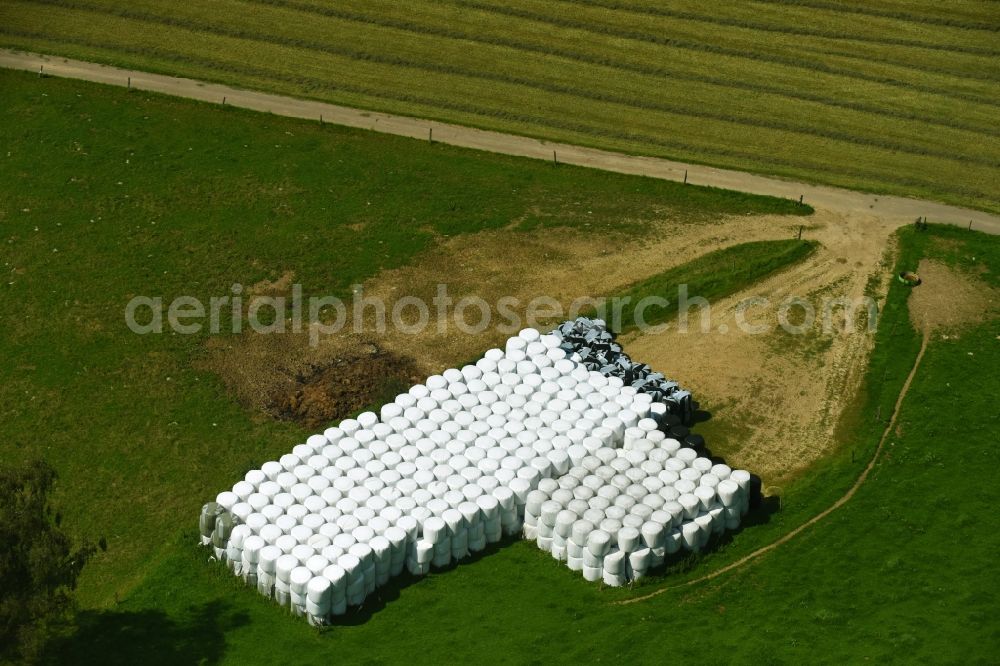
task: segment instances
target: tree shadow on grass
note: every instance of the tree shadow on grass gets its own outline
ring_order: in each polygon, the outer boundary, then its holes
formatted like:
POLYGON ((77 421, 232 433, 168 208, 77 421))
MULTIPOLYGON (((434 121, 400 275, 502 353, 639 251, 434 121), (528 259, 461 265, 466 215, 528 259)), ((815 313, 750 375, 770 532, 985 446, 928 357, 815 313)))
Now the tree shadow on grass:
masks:
POLYGON ((194 608, 179 622, 158 610, 122 611, 83 611, 77 615, 77 630, 70 636, 57 642, 46 655, 46 662, 57 664, 66 663, 137 666, 203 664, 218 664, 221 660, 226 649, 225 633, 248 623, 250 618, 244 613, 231 610, 226 603, 213 601, 194 608))

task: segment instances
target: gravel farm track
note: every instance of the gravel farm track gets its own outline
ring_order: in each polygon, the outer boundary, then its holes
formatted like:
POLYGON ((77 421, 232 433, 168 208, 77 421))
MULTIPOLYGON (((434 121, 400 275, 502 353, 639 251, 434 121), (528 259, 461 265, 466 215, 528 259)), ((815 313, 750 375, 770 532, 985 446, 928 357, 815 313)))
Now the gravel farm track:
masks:
POLYGON ((520 136, 403 116, 372 112, 331 104, 241 89, 189 79, 123 69, 71 59, 0 49, 0 67, 38 72, 46 74, 132 88, 292 117, 321 120, 331 123, 438 142, 496 153, 542 159, 616 172, 679 181, 751 193, 796 199, 800 197, 815 208, 828 210, 842 215, 862 213, 903 223, 912 222, 917 216, 926 216, 929 221, 967 226, 992 234, 1000 234, 1000 216, 944 204, 893 196, 885 196, 783 180, 742 172, 549 142, 520 136))

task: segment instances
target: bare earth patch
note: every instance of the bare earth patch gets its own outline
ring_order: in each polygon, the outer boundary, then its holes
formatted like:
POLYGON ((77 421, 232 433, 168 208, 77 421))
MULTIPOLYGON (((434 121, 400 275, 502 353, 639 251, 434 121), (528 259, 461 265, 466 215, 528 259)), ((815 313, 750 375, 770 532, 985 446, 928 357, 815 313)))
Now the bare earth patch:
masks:
POLYGON ((952 332, 969 325, 983 321, 997 306, 997 295, 992 287, 981 281, 937 262, 924 259, 917 269, 923 283, 913 289, 908 304, 911 321, 915 328, 924 333, 934 333, 940 331, 952 332))
POLYGON ((315 430, 387 399, 426 376, 411 359, 359 337, 346 338, 338 348, 311 349, 304 335, 279 334, 263 335, 249 333, 236 338, 210 338, 207 345, 207 355, 198 365, 217 374, 237 401, 250 410, 270 417, 295 421, 315 430))
MULTIPOLYGON (((733 464, 759 473, 767 485, 779 485, 823 455, 834 444, 834 430, 843 409, 856 393, 873 341, 862 315, 849 322, 834 309, 829 333, 820 332, 820 304, 824 297, 861 298, 872 274, 883 276, 878 295, 881 301, 890 266, 883 265, 883 252, 896 225, 873 217, 843 216, 818 209, 803 237, 819 240, 822 246, 807 260, 734 296, 712 304, 709 329, 701 334, 697 310, 692 311, 689 332, 636 333, 623 340, 629 353, 680 381, 712 412, 713 428, 721 433, 709 440, 709 447, 733 464), (817 322, 805 334, 791 335, 778 327, 777 306, 785 297, 800 297, 816 306, 817 322), (755 295, 769 298, 771 306, 749 308, 745 318, 748 323, 768 325, 771 331, 754 335, 740 331, 734 319, 739 302, 755 295)), ((741 240, 775 237, 764 225, 741 230, 741 240)), ((801 323, 801 309, 790 310, 788 320, 794 324, 801 323)))
MULTIPOLYGON (((830 450, 837 420, 859 384, 872 343, 863 315, 852 323, 835 315, 831 332, 791 336, 776 328, 776 304, 791 294, 817 303, 822 296, 862 297, 871 275, 890 276, 882 255, 897 224, 871 217, 843 216, 819 209, 806 223, 804 237, 819 240, 823 246, 806 261, 731 298, 712 304, 709 333, 635 333, 622 340, 628 352, 690 388, 701 403, 713 410, 713 423, 726 425, 708 444, 735 465, 758 471, 768 484, 779 484, 830 450), (754 323, 766 322, 777 330, 757 336, 739 332, 733 318, 739 301, 757 294, 769 297, 775 305, 768 309, 750 309, 746 318, 754 323)), ((445 239, 408 266, 379 274, 364 284, 365 296, 383 298, 390 305, 401 296, 418 296, 430 304, 440 284, 447 284, 451 299, 474 294, 493 304, 502 296, 516 297, 521 305, 512 309, 523 317, 525 303, 534 296, 549 295, 566 308, 575 297, 611 295, 625 286, 712 251, 742 242, 793 237, 802 221, 778 216, 724 218, 714 223, 687 225, 667 220, 653 224, 645 238, 613 237, 564 229, 526 231, 502 230, 445 239)), ((368 307, 363 313, 364 335, 343 332, 321 338, 317 347, 309 347, 307 334, 245 335, 210 347, 207 364, 218 372, 240 402, 269 414, 321 426, 371 402, 379 388, 361 380, 362 372, 346 368, 372 368, 362 361, 366 347, 391 357, 383 367, 388 381, 408 382, 479 357, 487 348, 499 344, 511 331, 497 331, 495 324, 482 334, 463 333, 451 322, 440 331, 434 320, 420 334, 408 334, 391 327, 375 336, 375 309, 368 307)), ((470 322, 480 316, 474 307, 467 315, 470 322)), ((692 312, 692 329, 697 329, 697 314, 692 312)), ((349 312, 346 332, 355 324, 349 312)))
MULTIPOLYGON (((783 219, 735 218, 714 223, 687 225, 668 220, 650 225, 648 238, 607 235, 562 229, 490 231, 444 239, 409 266, 379 274, 364 284, 364 297, 382 299, 390 307, 400 296, 418 296, 432 307, 438 284, 445 284, 453 301, 475 294, 493 305, 503 296, 518 298, 522 306, 512 309, 523 318, 526 303, 535 296, 553 296, 564 308, 580 296, 601 296, 719 247, 742 242, 749 226, 771 229, 771 237, 789 237, 796 226, 783 219)), ((384 385, 395 383, 409 384, 451 366, 463 364, 479 357, 486 349, 501 343, 510 334, 497 330, 498 315, 494 309, 493 324, 484 333, 465 333, 452 320, 440 331, 432 309, 432 323, 419 334, 409 334, 388 325, 380 333, 374 307, 363 308, 361 333, 355 333, 354 313, 348 308, 348 321, 340 333, 322 336, 317 346, 311 347, 307 332, 260 335, 246 333, 236 338, 210 338, 202 365, 217 374, 240 403, 254 411, 281 418, 293 418, 312 427, 329 423, 371 404, 377 388, 360 382, 359 376, 377 371, 384 375, 384 385), (348 392, 357 398, 348 400, 335 385, 338 376, 355 377, 348 392), (392 359, 375 368, 364 350, 379 349, 378 354, 392 359), (321 399, 322 391, 337 393, 339 397, 321 399), (359 370, 346 370, 355 362, 359 370)), ((247 289, 250 294, 288 295, 295 275, 289 271, 273 282, 263 281, 247 289)), ((475 307, 466 313, 466 321, 473 324, 481 316, 475 307)), ((414 323, 415 312, 403 310, 404 321, 414 323)))
POLYGON ((298 375, 295 387, 283 395, 275 395, 271 408, 280 417, 296 421, 316 429, 361 410, 389 400, 423 378, 411 360, 371 345, 352 356, 343 355, 323 365, 311 368, 308 373, 298 375))
POLYGON ((273 281, 266 280, 262 280, 250 286, 247 290, 247 295, 261 295, 278 296, 287 294, 293 284, 295 275, 293 271, 285 271, 281 276, 273 281))

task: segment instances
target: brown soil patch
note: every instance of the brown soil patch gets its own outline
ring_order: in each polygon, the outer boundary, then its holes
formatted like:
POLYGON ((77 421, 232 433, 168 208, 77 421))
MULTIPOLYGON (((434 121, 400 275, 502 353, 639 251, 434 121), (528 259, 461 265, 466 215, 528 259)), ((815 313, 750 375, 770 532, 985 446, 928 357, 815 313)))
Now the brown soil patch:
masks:
MULTIPOLYGON (((793 337, 779 330, 763 335, 745 335, 733 324, 737 304, 745 297, 764 294, 775 303, 792 294, 816 301, 826 295, 863 297, 870 275, 889 273, 882 254, 896 225, 873 217, 843 216, 818 209, 804 237, 820 240, 822 247, 806 261, 734 297, 713 304, 709 333, 632 334, 623 340, 630 354, 682 382, 715 415, 705 431, 711 448, 734 464, 762 474, 766 485, 779 484, 831 449, 837 420, 859 384, 872 343, 861 318, 849 327, 836 318, 831 333, 793 337)), ((364 284, 365 296, 383 298, 390 307, 401 296, 418 296, 430 304, 440 284, 446 284, 452 300, 475 294, 493 304, 503 295, 518 299, 521 306, 512 308, 521 317, 528 300, 537 295, 549 295, 565 308, 579 296, 600 296, 711 251, 741 242, 792 237, 798 229, 798 220, 776 216, 730 218, 706 224, 686 225, 666 220, 651 224, 644 238, 616 237, 562 229, 528 231, 502 230, 444 239, 407 267, 382 273, 364 284)), ((310 348, 307 334, 245 335, 224 348, 210 349, 209 362, 243 403, 269 413, 321 425, 370 403, 377 390, 353 373, 344 374, 339 359, 360 359, 359 346, 373 345, 399 362, 386 362, 385 372, 400 378, 410 372, 406 383, 475 359, 510 334, 491 325, 485 333, 463 333, 452 322, 441 331, 436 325, 432 306, 431 324, 419 334, 406 334, 391 326, 376 336, 374 309, 365 309, 362 333, 328 335, 310 348), (337 386, 348 375, 356 388, 337 386), (348 399, 358 390, 364 397, 348 399)), ((751 309, 746 318, 756 323, 765 312, 751 309)), ((776 306, 765 313, 774 321, 776 306)), ((347 331, 355 326, 349 312, 347 331)), ((358 368, 372 367, 355 360, 358 368)))
POLYGON ((273 396, 272 409, 279 417, 296 421, 313 428, 320 428, 367 408, 392 400, 397 394, 406 390, 413 384, 423 379, 412 360, 391 353, 372 345, 369 351, 353 356, 345 356, 335 359, 325 366, 310 368, 308 374, 299 374, 295 387, 284 395, 273 396))
MULTIPOLYGON (((440 284, 448 284, 448 293, 455 301, 473 294, 494 305, 501 297, 513 297, 520 303, 511 309, 524 320, 528 301, 539 296, 549 296, 563 308, 563 316, 542 319, 553 325, 564 319, 574 299, 610 295, 625 286, 719 248, 757 238, 789 238, 798 227, 786 217, 739 217, 698 225, 679 224, 669 219, 651 224, 643 237, 589 233, 568 229, 526 231, 498 230, 446 239, 409 266, 383 273, 365 284, 365 294, 392 301, 404 295, 413 295, 430 302, 440 284)), ((423 367, 434 372, 479 357, 485 350, 500 343, 517 328, 499 332, 494 325, 480 334, 466 334, 451 323, 443 333, 431 327, 420 335, 408 335, 390 330, 381 339, 386 346, 413 358, 423 367)), ((470 309, 469 322, 479 319, 476 311, 470 309)), ((372 322, 369 316, 364 325, 370 330, 372 322)))
POLYGON ((274 281, 262 280, 247 288, 247 295, 261 295, 278 296, 288 294, 294 280, 295 273, 292 271, 287 271, 274 281))
POLYGON ((319 429, 359 411, 385 401, 427 375, 410 359, 357 337, 346 338, 336 351, 310 349, 305 337, 286 334, 259 335, 248 333, 234 339, 209 338, 206 357, 198 365, 219 375, 229 392, 246 408, 273 418, 296 421, 310 428, 319 429))
MULTIPOLYGON (((712 420, 703 426, 710 448, 731 463, 762 475, 765 486, 782 484, 834 446, 834 430, 844 408, 855 394, 874 340, 860 315, 850 326, 844 317, 833 316, 828 333, 819 329, 821 318, 803 335, 791 335, 777 326, 777 305, 787 297, 801 297, 813 304, 819 314, 824 297, 862 298, 871 274, 886 275, 883 253, 895 225, 874 218, 846 217, 818 209, 806 238, 819 240, 822 246, 805 261, 734 296, 712 304, 709 330, 699 333, 698 319, 693 312, 691 329, 686 334, 672 329, 658 334, 636 333, 623 340, 629 353, 680 381, 712 412, 712 420), (745 297, 766 296, 772 305, 747 309, 746 321, 771 325, 771 331, 754 335, 742 332, 736 324, 737 306, 745 297)), ((743 228, 741 241, 776 237, 766 226, 743 228)), ((878 288, 882 299, 886 281, 878 288)))
POLYGON ((915 328, 926 334, 941 330, 953 331, 984 320, 997 306, 997 295, 992 287, 978 279, 948 267, 938 262, 924 259, 919 263, 918 272, 922 281, 920 285, 913 288, 908 304, 911 321, 915 328))
MULTIPOLYGON (((579 296, 599 296, 716 248, 742 241, 748 218, 739 218, 714 224, 686 225, 666 220, 651 224, 648 239, 555 229, 529 231, 501 230, 444 239, 407 267, 384 272, 363 285, 366 299, 381 298, 390 307, 401 296, 418 296, 432 307, 439 283, 447 285, 448 295, 455 301, 473 294, 494 305, 501 296, 516 297, 521 305, 512 309, 523 318, 527 301, 536 296, 549 295, 566 308, 579 296)), ((433 309, 431 325, 419 334, 408 334, 389 325, 379 333, 374 308, 364 308, 359 333, 349 306, 347 323, 341 333, 321 337, 318 346, 310 346, 308 332, 260 335, 247 332, 237 338, 210 338, 203 366, 219 375, 229 391, 247 408, 275 417, 295 419, 311 426, 322 425, 373 403, 379 388, 362 380, 366 374, 383 376, 385 385, 414 383, 433 373, 477 359, 486 349, 501 343, 510 334, 496 330, 500 315, 493 310, 494 325, 482 333, 465 333, 450 322, 439 332, 433 309), (387 356, 378 367, 372 365, 370 349, 379 349, 375 357, 387 356), (356 363, 358 372, 344 369, 356 363), (342 391, 337 382, 353 387, 342 391)), ((288 295, 295 274, 290 271, 277 280, 257 283, 247 290, 253 294, 288 295)), ((757 224, 771 227, 775 235, 791 235, 793 225, 783 220, 757 224)), ((470 323, 479 318, 477 310, 471 308, 466 318, 470 323)), ((402 317, 409 324, 415 317, 402 317)))

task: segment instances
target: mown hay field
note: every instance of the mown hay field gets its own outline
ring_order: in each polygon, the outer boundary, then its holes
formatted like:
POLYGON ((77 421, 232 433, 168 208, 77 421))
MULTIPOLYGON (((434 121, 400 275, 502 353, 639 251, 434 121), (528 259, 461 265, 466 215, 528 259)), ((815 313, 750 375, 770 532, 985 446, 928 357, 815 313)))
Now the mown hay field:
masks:
POLYGON ((889 3, 799 1, 622 3, 617 0, 530 0, 411 2, 344 0, 333 5, 315 0, 208 0, 196 4, 138 0, 124 6, 111 0, 11 0, 0 6, 0 45, 316 98, 356 106, 649 155, 661 156, 854 188, 935 199, 995 211, 1000 210, 998 104, 1000 100, 999 20, 990 3, 897 1, 889 3))

